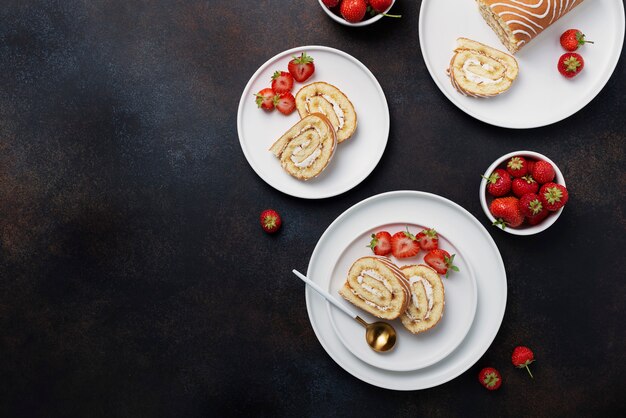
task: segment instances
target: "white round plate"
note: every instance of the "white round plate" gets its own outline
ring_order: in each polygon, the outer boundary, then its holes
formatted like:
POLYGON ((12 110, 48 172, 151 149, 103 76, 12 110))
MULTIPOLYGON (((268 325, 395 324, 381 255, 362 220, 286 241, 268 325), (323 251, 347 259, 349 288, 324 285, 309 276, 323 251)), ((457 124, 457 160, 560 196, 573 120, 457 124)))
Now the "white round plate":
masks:
POLYGON ((624 38, 624 7, 621 0, 596 0, 584 2, 553 24, 515 54, 520 67, 519 75, 510 90, 499 96, 485 99, 479 99, 463 96, 453 88, 446 73, 458 37, 466 37, 506 52, 506 48, 480 15, 476 1, 440 0, 423 0, 419 20, 419 33, 421 50, 427 67, 436 84, 446 97, 464 112, 484 122, 497 126, 511 128, 532 128, 548 125, 569 117, 587 105, 601 90, 608 81, 616 66, 620 55, 624 38), (560 45, 559 38, 564 31, 571 28, 576 28, 584 32, 588 38, 596 43, 584 45, 579 51, 585 61, 584 71, 572 79, 566 79, 557 70, 558 59, 565 52, 560 45))
MULTIPOLYGON (((435 363, 451 353, 464 339, 472 324, 476 309, 477 296, 476 281, 470 264, 466 262, 462 249, 452 244, 461 239, 453 228, 447 231, 453 235, 445 235, 439 230, 438 225, 421 223, 421 211, 415 210, 405 214, 402 218, 393 219, 382 213, 375 224, 354 239, 348 236, 338 238, 344 242, 334 241, 333 245, 345 248, 339 254, 329 281, 329 293, 336 296, 337 301, 353 309, 351 304, 337 294, 344 284, 349 270, 354 261, 363 256, 373 255, 371 249, 366 247, 369 243, 373 233, 384 230, 392 234, 407 229, 415 235, 424 229, 435 228, 439 233, 439 247, 455 255, 454 264, 459 268, 459 272, 450 271, 449 278, 442 277, 444 287, 445 301, 443 317, 435 327, 423 333, 415 335, 405 329, 400 320, 389 321, 397 331, 397 344, 391 352, 382 354, 372 350, 366 342, 364 328, 353 319, 328 303, 328 310, 335 332, 346 348, 363 361, 374 366, 387 370, 398 371, 407 371, 420 369, 435 363)), ((422 251, 415 257, 400 259, 389 257, 396 265, 425 264, 423 257, 426 252, 422 251)), ((368 322, 379 321, 379 319, 359 309, 359 315, 368 322)))
POLYGON ((238 108, 237 125, 240 143, 247 161, 257 174, 269 185, 291 196, 310 199, 319 199, 338 195, 355 187, 369 175, 378 163, 386 147, 389 131, 389 110, 385 96, 380 85, 374 76, 361 62, 344 52, 324 46, 304 46, 285 51, 270 59, 257 70, 244 89, 238 108), (286 71, 292 56, 298 56, 302 51, 314 58, 315 72, 305 83, 294 82, 293 95, 302 87, 312 82, 323 81, 334 85, 346 94, 355 107, 358 123, 355 135, 339 144, 329 165, 317 178, 305 182, 295 179, 282 168, 279 160, 269 150, 272 144, 300 119, 297 110, 287 117, 277 111, 267 112, 257 107, 254 96, 260 90, 271 86, 271 76, 276 71, 286 71))
POLYGON ((361 360, 347 349, 334 331, 327 303, 321 296, 307 288, 305 294, 308 314, 315 333, 321 344, 334 361, 348 372, 361 380, 376 386, 396 390, 418 390, 440 385, 458 376, 474 364, 486 351, 495 337, 503 319, 507 296, 506 274, 500 254, 492 238, 480 223, 468 212, 458 205, 442 197, 424 192, 410 191, 395 191, 374 196, 356 204, 337 218, 324 232, 314 250, 309 263, 307 274, 309 278, 324 288, 329 288, 338 254, 343 251, 346 237, 357 237, 380 220, 382 214, 389 219, 406 219, 418 212, 420 225, 435 225, 444 237, 454 237, 454 246, 460 249, 466 263, 471 265, 476 280, 477 301, 475 316, 469 331, 459 346, 449 354, 432 365, 416 370, 403 372, 386 370, 373 366, 361 360))

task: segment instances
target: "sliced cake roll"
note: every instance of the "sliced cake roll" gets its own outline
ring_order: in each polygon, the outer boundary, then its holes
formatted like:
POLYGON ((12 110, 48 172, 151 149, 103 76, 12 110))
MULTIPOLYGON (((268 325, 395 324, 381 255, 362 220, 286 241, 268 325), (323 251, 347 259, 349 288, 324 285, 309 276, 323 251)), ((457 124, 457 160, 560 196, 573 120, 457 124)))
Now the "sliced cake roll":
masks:
POLYGON ((434 327, 442 317, 445 303, 444 300, 444 288, 443 283, 438 273, 430 267, 425 265, 411 265, 402 267, 402 271, 410 283, 411 295, 411 300, 406 311, 402 314, 401 319, 402 324, 412 333, 417 334, 428 330, 434 327))
POLYGON ((337 142, 335 130, 330 122, 323 114, 313 113, 305 117, 293 126, 273 144, 270 150, 274 155, 280 159, 282 167, 291 175, 296 178, 305 181, 317 176, 326 168, 334 153, 337 142))
POLYGON ((508 90, 518 75, 519 68, 515 57, 475 41, 464 38, 458 38, 455 53, 451 60, 448 72, 452 85, 460 92, 465 95, 475 97, 489 97, 498 95, 508 90))
POLYGON ((348 277, 344 285, 339 291, 340 295, 353 304, 377 317, 390 320, 397 318, 405 311, 410 299, 409 283, 401 270, 386 257, 369 256, 361 258, 355 261, 348 272, 348 277))
POLYGON ((322 113, 328 118, 336 130, 338 143, 351 137, 356 129, 357 123, 357 115, 351 102, 343 92, 333 85, 323 82, 315 82, 301 88, 297 93, 295 97, 296 107, 301 117, 314 112, 322 113))
POLYGON ((561 17, 580 4, 584 0, 477 0, 480 12, 487 23, 495 32, 503 43, 511 53, 515 53, 561 17))

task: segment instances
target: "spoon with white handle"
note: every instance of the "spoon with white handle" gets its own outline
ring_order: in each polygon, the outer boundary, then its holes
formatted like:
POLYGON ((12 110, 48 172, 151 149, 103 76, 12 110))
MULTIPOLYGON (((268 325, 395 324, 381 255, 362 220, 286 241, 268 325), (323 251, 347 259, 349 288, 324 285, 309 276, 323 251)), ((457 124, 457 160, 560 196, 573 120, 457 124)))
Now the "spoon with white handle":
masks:
POLYGON ((293 273, 297 276, 314 290, 335 306, 354 319, 366 328, 366 339, 367 343, 374 351, 381 352, 386 352, 394 348, 396 340, 396 331, 390 324, 383 322, 375 322, 370 324, 365 321, 350 309, 336 301, 331 295, 301 273, 294 269, 293 273))

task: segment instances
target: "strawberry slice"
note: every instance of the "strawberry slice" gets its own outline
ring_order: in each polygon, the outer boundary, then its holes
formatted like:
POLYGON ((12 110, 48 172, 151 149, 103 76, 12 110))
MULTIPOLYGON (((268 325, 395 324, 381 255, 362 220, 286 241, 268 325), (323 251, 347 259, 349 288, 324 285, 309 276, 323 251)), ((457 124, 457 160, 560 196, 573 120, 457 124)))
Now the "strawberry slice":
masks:
POLYGON ((290 114, 294 111, 296 107, 295 100, 294 96, 291 93, 287 92, 279 95, 275 107, 282 113, 286 115, 290 114))
POLYGON ((440 249, 435 249, 427 253, 423 260, 439 274, 448 277, 450 270, 458 272, 459 271, 458 267, 453 264, 455 253, 451 257, 450 254, 444 250, 440 249))
POLYGON ((405 258, 412 257, 418 254, 420 250, 420 247, 414 235, 410 233, 407 226, 407 230, 395 233, 391 238, 391 250, 393 255, 397 258, 405 258))
POLYGON ((417 234, 416 238, 422 250, 429 251, 438 248, 438 235, 435 229, 426 229, 417 234))
POLYGON ((291 92, 294 82, 293 76, 289 72, 281 71, 276 71, 273 75, 271 84, 272 88, 276 93, 280 94, 288 92, 291 92))
POLYGON ((389 232, 385 231, 381 231, 371 235, 372 239, 368 247, 372 249, 375 254, 381 256, 385 256, 391 253, 391 240, 392 238, 389 232))
POLYGON ((265 88, 261 90, 260 89, 259 93, 255 94, 255 101, 258 107, 269 111, 273 110, 278 100, 278 96, 273 89, 269 88, 265 88))
POLYGON ((288 70, 296 81, 302 82, 308 79, 315 72, 315 67, 313 58, 307 55, 306 52, 302 52, 302 54, 298 57, 293 56, 291 61, 288 64, 288 70))

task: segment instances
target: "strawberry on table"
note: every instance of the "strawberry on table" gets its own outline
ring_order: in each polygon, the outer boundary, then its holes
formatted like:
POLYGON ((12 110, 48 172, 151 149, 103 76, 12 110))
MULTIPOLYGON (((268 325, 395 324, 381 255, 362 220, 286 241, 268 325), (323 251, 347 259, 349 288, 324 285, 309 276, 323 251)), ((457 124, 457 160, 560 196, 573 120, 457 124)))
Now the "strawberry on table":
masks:
POLYGON ((372 239, 368 247, 372 249, 375 254, 381 256, 385 256, 391 253, 392 250, 391 245, 391 240, 392 238, 390 233, 386 231, 381 231, 371 235, 372 239))
POLYGON ((569 197, 568 192, 565 186, 559 184, 553 183, 545 183, 541 188, 539 192, 539 198, 544 207, 549 211, 556 211, 563 207, 567 202, 569 197))
POLYGON ((303 82, 312 76, 315 70, 314 59, 306 54, 306 52, 302 52, 299 57, 292 56, 292 60, 288 64, 288 70, 296 81, 303 82))
POLYGON ((273 110, 278 100, 278 96, 274 90, 270 88, 264 88, 258 92, 255 96, 255 101, 258 107, 267 110, 273 110))
POLYGON ((560 57, 558 62, 557 67, 560 73, 567 78, 571 78, 579 74, 583 70, 584 66, 584 61, 581 55, 573 52, 569 52, 564 54, 560 57))
POLYGON ((261 225, 264 231, 271 234, 277 232, 280 228, 282 224, 282 220, 279 214, 275 210, 271 209, 267 209, 261 213, 260 218, 261 225))
POLYGON ((438 248, 438 235, 435 229, 429 228, 431 229, 426 229, 417 234, 416 238, 422 250, 429 251, 438 248))
POLYGON ((512 357, 512 362, 515 367, 520 368, 526 368, 531 378, 534 377, 527 366, 535 360, 533 351, 527 347, 523 346, 518 346, 513 350, 512 357))
POLYGON ((561 35, 560 39, 560 43, 562 47, 566 50, 571 52, 577 50, 581 46, 587 43, 593 44, 595 42, 586 40, 584 34, 580 30, 576 29, 568 29, 561 35))
POLYGON ((431 251, 425 255, 424 260, 427 264, 431 267, 439 274, 448 277, 450 270, 458 272, 459 271, 458 267, 453 264, 455 255, 450 256, 450 254, 446 251, 438 248, 431 251))
POLYGON ((351 23, 356 23, 361 21, 365 15, 367 9, 367 5, 365 0, 342 0, 340 7, 340 13, 345 20, 351 23))
POLYGON ((291 93, 287 92, 286 93, 280 94, 277 99, 275 105, 277 110, 286 115, 290 114, 294 111, 296 107, 295 100, 294 96, 291 93))
POLYGON ((498 168, 488 177, 481 176, 487 180, 487 192, 493 196, 498 197, 506 195, 510 191, 511 187, 511 178, 508 172, 504 169, 498 168))
POLYGON ((409 232, 408 227, 407 227, 406 231, 401 231, 394 234, 391 238, 391 250, 393 255, 397 258, 405 258, 412 257, 418 254, 420 250, 419 244, 413 234, 409 232))
POLYGON ((536 193, 539 189, 539 184, 533 179, 531 175, 527 175, 520 178, 515 178, 512 182, 512 186, 511 186, 514 196, 521 197, 526 194, 531 193, 536 193))
POLYGON ((288 92, 292 90, 294 82, 293 76, 289 72, 281 71, 275 71, 272 77, 272 81, 271 85, 273 90, 277 93, 280 94, 288 92))
POLYGON ((491 213, 497 219, 493 223, 494 226, 500 226, 503 230, 507 226, 515 228, 521 225, 524 220, 524 216, 520 210, 519 203, 519 199, 515 197, 510 196, 495 199, 492 201, 489 207, 491 213))
POLYGON ((523 176, 527 174, 528 170, 527 163, 525 158, 521 156, 514 156, 507 161, 506 170, 512 177, 518 178, 523 176))
POLYGON ((481 370, 478 375, 478 379, 482 386, 489 390, 496 390, 501 387, 502 382, 502 378, 499 372, 495 368, 491 367, 486 367, 481 370))
POLYGON ((540 160, 535 162, 532 173, 531 173, 534 180, 540 184, 544 184, 553 181, 555 177, 556 173, 552 165, 546 161, 540 160))

